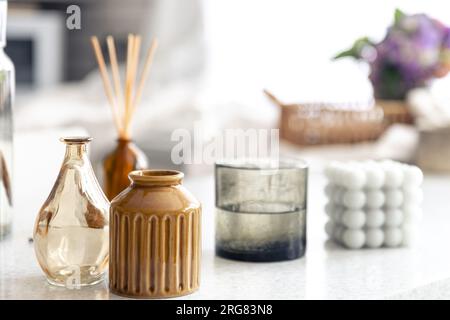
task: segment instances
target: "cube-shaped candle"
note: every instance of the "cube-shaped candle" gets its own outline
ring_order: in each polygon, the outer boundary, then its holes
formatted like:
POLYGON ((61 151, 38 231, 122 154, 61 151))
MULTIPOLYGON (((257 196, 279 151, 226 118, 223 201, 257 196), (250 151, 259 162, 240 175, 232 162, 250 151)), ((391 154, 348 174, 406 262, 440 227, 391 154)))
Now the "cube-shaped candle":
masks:
POLYGON ((329 218, 325 228, 330 239, 350 249, 406 246, 410 245, 416 235, 422 213, 421 206, 423 198, 422 188, 423 174, 418 167, 388 160, 383 161, 334 162, 326 167, 325 172, 328 182, 325 188, 325 192, 328 199, 325 210, 329 218))

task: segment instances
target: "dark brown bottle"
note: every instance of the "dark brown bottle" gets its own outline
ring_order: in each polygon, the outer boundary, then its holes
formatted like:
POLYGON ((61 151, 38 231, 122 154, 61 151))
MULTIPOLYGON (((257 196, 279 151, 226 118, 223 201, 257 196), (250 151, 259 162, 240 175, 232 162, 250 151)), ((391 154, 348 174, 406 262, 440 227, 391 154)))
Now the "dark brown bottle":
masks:
POLYGON ((128 187, 129 183, 128 174, 132 171, 146 169, 148 165, 148 161, 145 155, 131 140, 123 139, 118 139, 116 147, 111 153, 106 156, 103 162, 103 188, 106 195, 110 201, 121 192, 128 187))

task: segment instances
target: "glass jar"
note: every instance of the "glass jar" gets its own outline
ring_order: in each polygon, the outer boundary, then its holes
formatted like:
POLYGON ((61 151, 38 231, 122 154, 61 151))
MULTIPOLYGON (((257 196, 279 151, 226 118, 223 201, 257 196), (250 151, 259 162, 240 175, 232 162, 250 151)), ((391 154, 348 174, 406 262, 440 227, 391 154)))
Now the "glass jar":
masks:
POLYGON ((13 197, 12 192, 13 138, 13 129, 12 106, 14 98, 15 84, 15 72, 14 65, 4 51, 6 43, 6 28, 7 6, 7 1, 0 1, 0 180, 0 239, 11 231, 13 197))
POLYGON ((34 241, 35 251, 38 261, 48 280, 51 284, 73 288, 95 284, 103 280, 108 265, 109 239, 109 203, 100 187, 94 174, 86 152, 86 145, 91 139, 87 137, 70 137, 61 139, 66 145, 65 157, 57 179, 49 196, 38 214, 34 230, 34 241))
POLYGON ((307 167, 304 161, 292 159, 286 159, 274 162, 270 160, 248 160, 221 162, 216 163, 215 170, 216 202, 216 255, 226 258, 248 261, 275 261, 295 259, 304 255, 306 247, 307 176, 307 167))

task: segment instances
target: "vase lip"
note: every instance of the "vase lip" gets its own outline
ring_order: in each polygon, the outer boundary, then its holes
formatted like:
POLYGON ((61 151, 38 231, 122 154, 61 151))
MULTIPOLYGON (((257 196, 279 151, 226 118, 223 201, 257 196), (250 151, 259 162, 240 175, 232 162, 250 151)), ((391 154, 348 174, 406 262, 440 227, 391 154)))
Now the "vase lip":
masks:
POLYGON ((140 184, 153 185, 171 185, 180 183, 184 176, 182 172, 176 170, 162 169, 146 169, 144 170, 136 170, 129 173, 129 177, 132 182, 140 184))
POLYGON ((61 137, 60 140, 60 141, 65 143, 68 144, 85 144, 90 142, 91 140, 92 142, 92 138, 88 136, 69 136, 65 137, 61 137))

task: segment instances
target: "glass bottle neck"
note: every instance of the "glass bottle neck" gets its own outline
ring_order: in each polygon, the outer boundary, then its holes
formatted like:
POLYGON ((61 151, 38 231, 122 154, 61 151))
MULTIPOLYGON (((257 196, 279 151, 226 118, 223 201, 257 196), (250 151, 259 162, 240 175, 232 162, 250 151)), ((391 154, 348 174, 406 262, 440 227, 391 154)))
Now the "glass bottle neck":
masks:
POLYGON ((87 149, 85 144, 67 144, 66 148, 65 159, 66 160, 81 160, 85 157, 87 149))
POLYGON ((7 6, 7 1, 0 1, 0 47, 2 47, 2 48, 6 46, 6 32, 7 14, 7 10, 8 4, 7 6))

